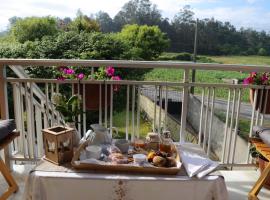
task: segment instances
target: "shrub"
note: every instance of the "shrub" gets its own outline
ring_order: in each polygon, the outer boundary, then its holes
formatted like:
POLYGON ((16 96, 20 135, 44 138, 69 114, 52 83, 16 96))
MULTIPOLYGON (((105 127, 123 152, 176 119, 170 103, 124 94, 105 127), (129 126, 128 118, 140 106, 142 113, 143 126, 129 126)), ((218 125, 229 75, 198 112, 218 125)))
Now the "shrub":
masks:
POLYGON ((187 61, 191 61, 192 59, 192 55, 190 53, 184 52, 182 53, 173 54, 169 55, 171 54, 167 55, 169 54, 166 55, 162 55, 158 57, 158 60, 165 60, 163 61, 170 60, 176 60, 187 61))
POLYGON ((260 48, 258 51, 258 55, 262 56, 266 56, 267 55, 267 51, 263 48, 260 48))
POLYGON ((128 46, 126 55, 130 56, 132 59, 136 59, 151 60, 156 58, 168 47, 169 41, 164 33, 156 26, 146 26, 148 25, 140 26, 135 24, 133 25, 126 25, 118 35, 118 37, 128 46))
POLYGON ((15 24, 11 27, 11 33, 15 38, 18 42, 23 43, 26 41, 33 41, 42 39, 43 36, 49 35, 53 35, 57 33, 57 24, 55 19, 51 17, 29 17, 22 19, 18 19, 15 24))

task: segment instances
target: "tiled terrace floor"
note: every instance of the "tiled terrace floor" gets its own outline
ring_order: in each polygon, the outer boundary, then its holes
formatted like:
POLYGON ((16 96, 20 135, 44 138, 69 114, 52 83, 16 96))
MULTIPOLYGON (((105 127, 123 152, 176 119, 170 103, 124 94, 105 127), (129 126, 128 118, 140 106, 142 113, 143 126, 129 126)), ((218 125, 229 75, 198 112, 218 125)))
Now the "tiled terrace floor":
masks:
MULTIPOLYGON (((254 170, 248 170, 244 171, 242 170, 238 170, 236 171, 220 171, 223 176, 224 176, 229 194, 229 199, 232 200, 247 200, 247 194, 251 187, 257 179, 260 173, 254 170)), ((13 200, 21 200, 24 188, 24 182, 27 175, 31 168, 31 166, 29 165, 15 165, 13 174, 16 180, 19 185, 20 190, 10 198, 8 199, 13 200)), ((262 189, 262 190, 259 195, 259 199, 262 200, 269 200, 270 198, 270 190, 262 189)), ((7 186, 3 179, 4 178, 0 176, 0 194, 5 190, 7 186)))

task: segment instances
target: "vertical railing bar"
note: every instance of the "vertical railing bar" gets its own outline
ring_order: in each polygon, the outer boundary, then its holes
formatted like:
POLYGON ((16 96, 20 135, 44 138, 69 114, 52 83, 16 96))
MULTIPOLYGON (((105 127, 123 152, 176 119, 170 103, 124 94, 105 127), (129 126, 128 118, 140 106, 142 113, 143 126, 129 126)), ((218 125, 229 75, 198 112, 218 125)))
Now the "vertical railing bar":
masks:
POLYGON ((42 128, 42 121, 41 110, 39 106, 37 105, 33 106, 35 107, 35 115, 36 129, 36 133, 37 137, 36 138, 37 154, 37 158, 41 158, 42 157, 44 152, 43 149, 43 143, 42 130, 41 132, 42 128))
POLYGON ((95 79, 94 74, 94 67, 91 67, 91 80, 94 80, 95 79))
POLYGON ((263 89, 259 90, 261 91, 260 97, 259 106, 256 113, 256 120, 255 125, 257 126, 258 125, 259 117, 261 115, 259 115, 261 111, 262 102, 263 94, 263 89))
POLYGON ((108 96, 107 92, 108 94, 107 89, 107 84, 105 81, 105 97, 104 102, 105 100, 104 104, 105 106, 104 110, 105 108, 105 113, 104 116, 105 114, 104 118, 106 118, 104 120, 106 129, 108 125, 107 122, 107 100, 108 96))
POLYGON ((153 128, 153 132, 156 132, 156 110, 157 96, 157 85, 155 85, 155 91, 154 96, 155 94, 154 99, 154 113, 153 128))
POLYGON ((49 104, 49 85, 47 82, 45 86, 46 100, 46 113, 45 114, 49 125, 49 121, 51 126, 52 126, 52 121, 50 119, 49 104))
POLYGON ((164 131, 168 130, 167 129, 167 118, 168 104, 168 86, 166 85, 165 100, 165 111, 164 126, 164 131))
POLYGON ((128 140, 129 128, 129 97, 130 89, 130 85, 127 85, 127 95, 126 110, 126 140, 128 140))
POLYGON ((102 125, 102 84, 99 84, 99 124, 102 125))
POLYGON ((75 93, 75 85, 76 84, 72 83, 71 95, 73 96, 75 93))
MULTIPOLYGON (((21 125, 22 119, 17 119, 21 116, 19 110, 20 112, 20 106, 19 101, 20 103, 18 88, 18 84, 16 83, 12 83, 13 99, 14 102, 13 103, 14 115, 16 126, 18 129, 22 126, 21 125)), ((12 146, 14 151, 19 151, 21 149, 20 144, 20 142, 18 138, 17 137, 14 141, 13 143, 12 141, 12 146)))
MULTIPOLYGON (((80 138, 81 136, 81 114, 80 113, 77 117, 79 118, 77 118, 78 120, 78 131, 80 138)), ((81 94, 80 87, 81 85, 80 80, 77 85, 77 94, 80 100, 81 100, 81 94)), ((80 110, 80 106, 81 106, 79 103, 78 107, 80 110)))
POLYGON ((228 152, 226 162, 227 160, 227 164, 229 164, 230 160, 230 154, 232 143, 232 134, 233 124, 235 112, 236 96, 236 90, 234 87, 233 92, 233 97, 232 108, 231 112, 230 127, 228 138, 228 152))
POLYGON ((231 97, 231 89, 229 89, 228 96, 227 104, 226 119, 225 126, 224 137, 223 142, 222 155, 222 159, 221 160, 223 164, 225 161, 225 155, 227 144, 228 127, 229 117, 230 108, 231 102, 230 103, 231 97))
POLYGON ((35 129, 35 121, 36 121, 34 117, 34 107, 33 98, 34 100, 33 93, 33 83, 30 83, 30 111, 31 117, 30 115, 31 119, 31 128, 32 144, 33 152, 34 160, 36 160, 37 156, 37 152, 36 148, 37 148, 36 144, 35 129))
POLYGON ((233 137, 233 141, 232 154, 232 158, 231 162, 233 165, 234 161, 236 148, 237 135, 239 123, 239 115, 241 104, 241 89, 239 89, 238 92, 238 98, 237 107, 236 114, 235 125, 235 129, 233 137))
POLYGON ((110 88, 110 131, 111 137, 113 134, 113 129, 112 131, 113 123, 113 86, 111 83, 110 88))
POLYGON ((161 134, 161 119, 162 105, 162 86, 159 86, 159 114, 158 129, 158 133, 161 134))
POLYGON ((26 152, 26 148, 25 133, 24 118, 24 100, 22 91, 23 85, 22 83, 19 83, 20 90, 20 94, 21 110, 21 117, 22 121, 21 126, 22 133, 20 134, 22 134, 21 139, 22 137, 23 150, 24 158, 26 158, 27 157, 26 152))
POLYGON ((134 136, 135 126, 134 128, 135 124, 135 118, 134 114, 135 110, 135 85, 133 85, 132 92, 132 130, 131 141, 134 142, 134 136))
MULTIPOLYGON (((255 89, 254 100, 252 107, 252 111, 251 122, 250 126, 249 137, 253 136, 252 135, 253 127, 254 123, 254 119, 256 107, 258 93, 258 89, 255 89)), ((246 163, 248 164, 250 160, 250 155, 249 151, 250 147, 250 143, 248 143, 248 147, 246 163)))
POLYGON ((137 128, 136 126, 137 132, 137 138, 141 137, 140 136, 140 129, 139 131, 140 127, 140 97, 141 89, 139 85, 137 91, 138 91, 137 102, 137 128))
POLYGON ((32 145, 33 147, 32 141, 32 137, 31 120, 31 108, 30 97, 28 85, 30 84, 26 83, 25 86, 25 87, 26 109, 27 113, 26 111, 27 127, 27 144, 28 154, 29 158, 33 158, 33 153, 32 149, 33 151, 32 145))
POLYGON ((48 119, 47 118, 45 105, 46 103, 46 98, 45 96, 45 101, 43 100, 41 100, 42 112, 43 117, 43 121, 44 125, 43 128, 47 128, 48 126, 48 119))
MULTIPOLYGON (((187 116, 188 108, 189 92, 189 88, 186 84, 183 88, 183 99, 182 97, 181 118, 180 135, 180 143, 181 143, 185 142, 186 134, 186 130, 187 116)), ((186 83, 190 82, 189 81, 189 69, 185 69, 184 72, 183 82, 186 83)))
POLYGON ((211 106, 210 121, 209 129, 208 138, 207 154, 209 157, 210 155, 211 139, 212 134, 212 130, 213 116, 214 111, 215 95, 215 88, 212 88, 212 95, 211 106))
POLYGON ((83 106, 83 133, 85 137, 86 131, 86 101, 85 88, 85 84, 83 84, 83 92, 82 96, 84 96, 82 98, 83 102, 82 100, 83 106))
POLYGON ((200 117, 199 128, 198 139, 198 143, 201 147, 202 132, 203 117, 204 109, 204 104, 205 88, 202 88, 202 92, 201 105, 200 117))
MULTIPOLYGON (((20 102, 21 102, 20 98, 20 94, 19 89, 20 89, 18 83, 14 83, 12 84, 13 90, 14 108, 14 114, 16 123, 19 130, 23 126, 20 124, 24 122, 23 121, 21 118, 21 111, 20 102)), ((22 142, 21 137, 14 139, 14 150, 20 152, 22 151, 22 142)), ((21 129, 21 134, 23 134, 21 129)))
MULTIPOLYGON (((60 121, 60 116, 58 111, 56 115, 57 118, 57 122, 59 125, 60 121)), ((59 93, 59 83, 56 83, 56 93, 59 93)))
POLYGON ((52 98, 54 91, 54 85, 55 84, 51 83, 51 93, 50 97, 51 107, 51 117, 53 127, 55 124, 55 116, 54 105, 52 103, 52 98))
POLYGON ((266 98, 264 102, 263 113, 262 113, 260 125, 262 126, 264 122, 264 117, 266 110, 266 108, 268 100, 268 91, 270 90, 266 89, 266 98))
POLYGON ((207 133, 208 115, 209 109, 210 93, 210 88, 206 88, 208 89, 207 93, 207 97, 206 110, 205 118, 204 131, 203 147, 203 148, 206 152, 206 146, 207 136, 206 138, 207 133))

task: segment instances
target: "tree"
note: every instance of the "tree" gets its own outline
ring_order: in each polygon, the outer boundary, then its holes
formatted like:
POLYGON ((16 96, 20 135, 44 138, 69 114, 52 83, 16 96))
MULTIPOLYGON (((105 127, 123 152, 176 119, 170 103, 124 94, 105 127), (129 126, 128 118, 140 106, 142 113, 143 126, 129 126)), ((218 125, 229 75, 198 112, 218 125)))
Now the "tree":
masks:
POLYGON ((156 5, 151 3, 150 0, 131 0, 125 4, 115 17, 114 21, 119 31, 124 25, 128 24, 149 25, 157 25, 160 23, 161 19, 161 14, 156 5))
POLYGON ((11 30, 12 35, 13 35, 18 42, 23 43, 26 41, 32 41, 39 40, 43 37, 47 35, 53 35, 57 33, 58 32, 55 18, 49 17, 26 17, 28 18, 21 19, 17 19, 14 25, 12 25, 11 30))
POLYGON ((114 23, 112 19, 109 15, 108 13, 101 11, 99 11, 96 15, 96 20, 100 26, 101 33, 102 32, 107 33, 111 32, 115 32, 116 30, 115 25, 114 27, 114 23))
POLYGON ((62 19, 61 18, 57 18, 57 25, 58 29, 65 31, 68 31, 68 28, 71 22, 72 22, 71 18, 67 17, 66 17, 62 19))
POLYGON ((12 17, 8 19, 10 26, 14 25, 17 21, 22 19, 22 18, 15 16, 12 17))
POLYGON ((88 32, 96 32, 100 31, 100 27, 96 20, 92 19, 89 17, 85 15, 79 10, 78 9, 77 16, 70 24, 69 27, 70 30, 75 31, 79 33, 83 31, 88 32))
POLYGON ((121 38, 129 47, 127 53, 130 56, 134 59, 138 59, 151 60, 156 58, 168 47, 169 43, 169 41, 164 33, 156 26, 146 26, 148 25, 141 26, 134 24, 136 25, 126 25, 119 34, 119 38, 121 38))
POLYGON ((195 28, 194 13, 191 9, 190 6, 184 6, 174 17, 172 21, 172 26, 174 30, 173 34, 171 34, 172 45, 172 49, 176 51, 191 52, 193 51, 194 37, 195 28))

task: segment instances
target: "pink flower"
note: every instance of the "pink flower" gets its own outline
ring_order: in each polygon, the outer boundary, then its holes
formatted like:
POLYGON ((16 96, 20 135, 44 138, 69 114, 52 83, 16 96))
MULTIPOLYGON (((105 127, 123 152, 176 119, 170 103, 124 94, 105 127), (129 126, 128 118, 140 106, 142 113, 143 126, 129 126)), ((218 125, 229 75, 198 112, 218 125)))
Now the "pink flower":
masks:
POLYGON ((84 74, 82 73, 81 73, 77 75, 77 77, 80 81, 81 80, 84 78, 84 74))
POLYGON ((253 77, 248 77, 246 78, 245 78, 243 82, 245 85, 252 84, 254 81, 253 77))
POLYGON ((106 71, 107 76, 113 76, 115 71, 115 70, 112 66, 108 66, 110 67, 107 67, 105 71, 106 71))
POLYGON ((112 76, 112 80, 121 80, 120 76, 112 76))
POLYGON ((267 84, 267 82, 269 79, 269 77, 264 73, 261 78, 262 84, 267 84))
POLYGON ((65 69, 63 70, 65 74, 72 75, 70 74, 74 74, 74 70, 72 69, 66 68, 68 69, 65 69))
POLYGON ((252 72, 251 71, 250 76, 255 77, 257 74, 257 72, 252 72))

